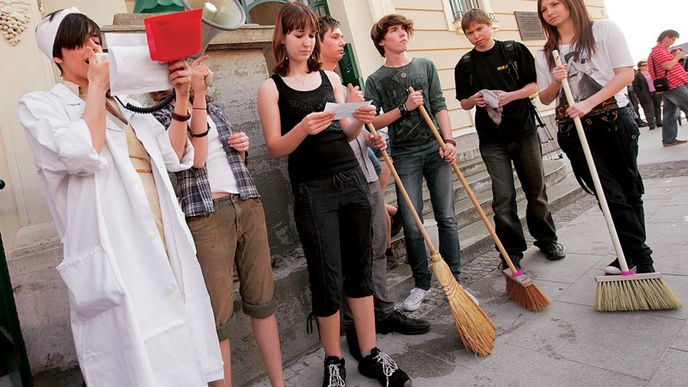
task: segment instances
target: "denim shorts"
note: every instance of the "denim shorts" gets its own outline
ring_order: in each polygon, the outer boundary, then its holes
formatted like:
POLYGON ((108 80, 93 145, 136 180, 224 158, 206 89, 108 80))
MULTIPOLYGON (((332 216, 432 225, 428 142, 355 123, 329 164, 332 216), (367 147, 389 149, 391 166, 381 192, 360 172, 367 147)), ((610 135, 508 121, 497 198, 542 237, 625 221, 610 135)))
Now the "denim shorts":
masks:
POLYGON ((302 182, 293 185, 295 204, 294 216, 307 263, 314 315, 321 317, 330 316, 340 310, 343 290, 347 297, 359 298, 373 295, 371 279, 372 243, 371 211, 368 184, 359 167, 346 171, 336 173, 330 177, 302 182))

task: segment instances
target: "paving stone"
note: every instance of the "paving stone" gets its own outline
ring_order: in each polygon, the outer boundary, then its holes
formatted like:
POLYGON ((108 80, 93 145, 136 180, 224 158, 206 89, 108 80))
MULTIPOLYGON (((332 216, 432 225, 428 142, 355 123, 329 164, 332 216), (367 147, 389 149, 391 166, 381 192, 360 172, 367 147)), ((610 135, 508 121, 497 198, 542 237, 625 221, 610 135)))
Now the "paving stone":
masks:
POLYGON ((521 386, 525 387, 540 386, 615 386, 623 387, 644 386, 646 381, 640 379, 572 361, 553 357, 545 353, 537 352, 510 345, 506 345, 497 353, 468 372, 457 372, 449 377, 445 377, 440 380, 435 379, 431 382, 420 379, 414 379, 414 386, 483 386, 506 387, 521 386))
POLYGON ((549 309, 546 318, 540 318, 529 323, 508 341, 509 344, 540 352, 555 359, 565 359, 648 380, 652 375, 663 354, 683 327, 684 321, 676 319, 665 318, 649 312, 603 313, 597 312, 589 307, 559 302, 555 302, 549 309))
POLYGON ((665 387, 668 386, 685 386, 688 382, 688 356, 688 352, 679 350, 671 349, 667 351, 650 381, 649 386, 665 387))
POLYGON ((686 322, 679 335, 674 342, 671 347, 675 349, 682 350, 688 352, 688 322, 686 322))

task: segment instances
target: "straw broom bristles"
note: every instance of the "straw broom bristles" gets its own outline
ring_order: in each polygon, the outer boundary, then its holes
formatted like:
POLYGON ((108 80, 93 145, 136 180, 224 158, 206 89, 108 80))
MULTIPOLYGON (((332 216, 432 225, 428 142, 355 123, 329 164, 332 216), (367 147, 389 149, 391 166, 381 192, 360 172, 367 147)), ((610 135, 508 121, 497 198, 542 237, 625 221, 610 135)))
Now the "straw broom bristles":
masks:
POLYGON ((681 302, 670 289, 660 273, 650 273, 646 274, 637 274, 629 276, 608 276, 596 277, 597 284, 594 309, 604 312, 677 309, 682 306, 681 302))
POLYGON ((431 253, 432 269, 447 299, 461 340, 465 348, 475 353, 480 356, 487 356, 491 354, 494 344, 496 336, 496 327, 485 313, 465 291, 458 283, 452 274, 450 269, 447 264, 437 252, 431 253))
MULTIPOLYGON (((471 189, 468 183, 455 162, 453 162, 452 166, 464 189, 498 248, 502 256, 509 268, 503 271, 506 281, 506 287, 507 297, 512 300, 518 305, 528 310, 535 312, 543 310, 550 304, 550 300, 543 294, 533 281, 525 276, 522 271, 517 269, 514 265, 492 226, 471 189)), ((419 109, 427 124, 443 150, 445 149, 446 145, 443 138, 439 133, 429 116, 424 106, 420 104, 419 109)), ((411 93, 415 90, 410 86, 408 90, 411 93)))
MULTIPOLYGON (((457 282, 446 263, 434 247, 431 240, 420 219, 405 189, 387 152, 383 150, 382 155, 391 172, 401 196, 406 203, 419 229, 430 252, 430 257, 432 264, 432 269, 448 301, 459 336, 465 348, 481 356, 486 356, 491 353, 496 337, 496 328, 490 319, 457 282)), ((377 132, 372 124, 367 124, 368 130, 376 136, 377 132)))
POLYGON ((518 305, 530 311, 537 312, 544 310, 550 303, 550 301, 541 291, 533 281, 520 271, 512 273, 510 269, 504 269, 503 273, 506 279, 506 287, 507 297, 513 301, 518 305), (516 276, 514 275, 520 273, 520 275, 516 276))

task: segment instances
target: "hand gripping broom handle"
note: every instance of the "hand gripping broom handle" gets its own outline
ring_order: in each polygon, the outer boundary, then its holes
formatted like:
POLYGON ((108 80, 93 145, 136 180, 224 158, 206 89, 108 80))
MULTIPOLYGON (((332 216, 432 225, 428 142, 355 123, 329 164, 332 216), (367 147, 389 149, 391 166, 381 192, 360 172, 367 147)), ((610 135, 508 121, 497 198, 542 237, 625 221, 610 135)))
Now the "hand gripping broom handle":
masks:
MULTIPOLYGON (((622 275, 630 275, 628 267, 611 215, 603 189, 594 162, 580 118, 578 117, 573 119, 585 157, 588 167, 590 171, 594 186, 613 244, 622 271, 622 275)), ((569 105, 573 105, 575 102, 567 79, 565 77, 561 82, 569 105)), ((556 65, 560 65, 561 63, 558 50, 553 50, 552 54, 556 65)))
MULTIPOLYGON (((406 191, 386 150, 382 150, 383 157, 393 176, 397 187, 401 193, 404 200, 409 208, 430 252, 431 257, 437 253, 437 251, 433 245, 431 240, 424 226, 413 205, 411 200, 406 191)), ((373 135, 377 135, 377 132, 372 123, 368 123, 367 128, 373 135)))
MULTIPOLYGON (((453 162, 452 166, 463 187, 483 222, 498 248, 514 277, 520 276, 523 273, 515 267, 504 247, 498 237, 487 217, 482 209, 480 204, 471 189, 468 183, 455 162, 453 162)), ((440 145, 441 149, 444 150, 446 145, 442 137, 433 123, 424 106, 420 104, 419 109, 426 122, 440 145)), ((408 88, 409 93, 415 92, 414 91, 413 87, 408 88)))

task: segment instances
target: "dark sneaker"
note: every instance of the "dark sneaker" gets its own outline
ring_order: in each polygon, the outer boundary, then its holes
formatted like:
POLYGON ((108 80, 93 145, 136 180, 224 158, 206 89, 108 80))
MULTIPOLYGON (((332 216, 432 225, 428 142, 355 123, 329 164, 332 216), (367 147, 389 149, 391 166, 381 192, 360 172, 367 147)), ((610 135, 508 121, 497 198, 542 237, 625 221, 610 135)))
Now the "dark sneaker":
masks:
POLYGON ((403 226, 403 222, 402 220, 401 213, 398 209, 395 214, 390 217, 391 221, 391 235, 393 236, 399 233, 401 230, 403 226))
POLYGON ((323 387, 346 387, 346 378, 345 361, 343 358, 339 358, 335 356, 327 356, 324 361, 324 370, 323 387))
POLYGON ((412 382, 408 375, 402 370, 397 365, 392 358, 377 348, 373 348, 371 354, 362 359, 358 365, 359 372, 365 377, 377 379, 383 386, 390 387, 408 387, 412 386, 412 382))
POLYGON ((356 360, 360 361, 362 358, 355 327, 351 327, 345 331, 345 335, 349 352, 356 360))
POLYGON ((539 247, 545 256, 545 258, 551 261, 559 260, 564 258, 565 256, 562 244, 556 242, 552 242, 539 247))
MULTIPOLYGON (((520 264, 521 258, 514 257, 510 257, 511 260, 514 265, 517 269, 521 270, 522 268, 520 264)), ((509 268, 505 260, 501 258, 501 254, 500 257, 500 264, 499 266, 500 270, 504 270, 509 268)))
POLYGON ((377 333, 386 334, 392 332, 397 332, 404 335, 415 335, 427 333, 430 329, 430 326, 428 322, 423 320, 410 318, 401 311, 396 308, 391 314, 384 319, 379 321, 376 320, 376 329, 377 333))

